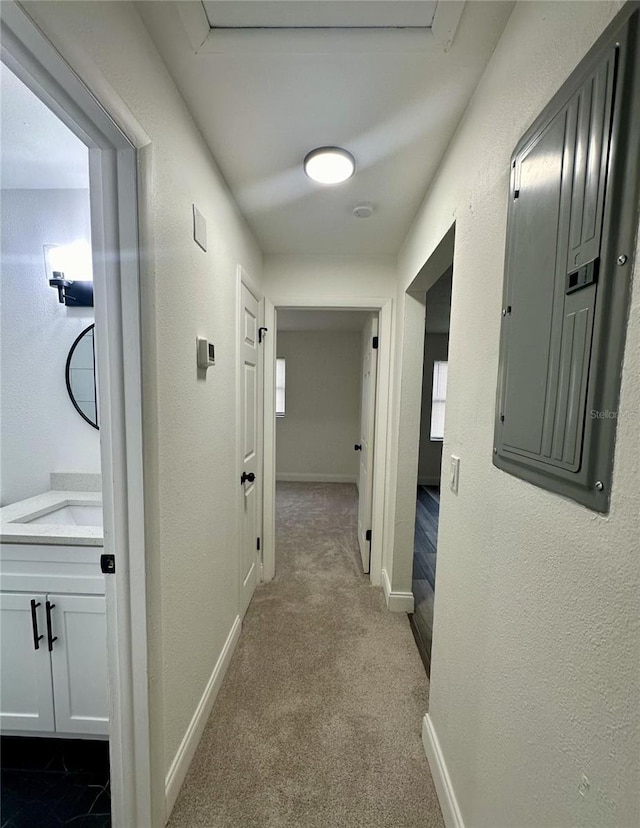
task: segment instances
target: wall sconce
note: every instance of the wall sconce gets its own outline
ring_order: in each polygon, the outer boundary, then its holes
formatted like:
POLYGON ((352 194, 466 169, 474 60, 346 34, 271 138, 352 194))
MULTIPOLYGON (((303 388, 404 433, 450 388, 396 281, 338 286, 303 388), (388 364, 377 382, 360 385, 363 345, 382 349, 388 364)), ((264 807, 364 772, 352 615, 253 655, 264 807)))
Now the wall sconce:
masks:
POLYGON ((90 246, 87 242, 79 241, 72 244, 63 246, 50 244, 44 245, 45 270, 50 286, 57 289, 59 302, 70 307, 93 307, 93 278, 90 246))

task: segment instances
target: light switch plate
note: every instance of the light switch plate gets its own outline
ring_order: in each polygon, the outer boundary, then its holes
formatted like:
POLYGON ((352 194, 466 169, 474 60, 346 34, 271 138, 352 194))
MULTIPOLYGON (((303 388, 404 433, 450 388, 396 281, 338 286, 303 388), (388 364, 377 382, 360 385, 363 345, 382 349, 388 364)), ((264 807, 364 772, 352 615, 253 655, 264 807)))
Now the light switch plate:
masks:
POLYGON ((206 220, 194 204, 193 207, 193 229, 195 242, 201 247, 203 251, 207 252, 207 233, 206 220))
POLYGON ((456 494, 458 493, 459 481, 460 458, 454 455, 451 455, 450 466, 450 472, 449 485, 452 492, 456 494))

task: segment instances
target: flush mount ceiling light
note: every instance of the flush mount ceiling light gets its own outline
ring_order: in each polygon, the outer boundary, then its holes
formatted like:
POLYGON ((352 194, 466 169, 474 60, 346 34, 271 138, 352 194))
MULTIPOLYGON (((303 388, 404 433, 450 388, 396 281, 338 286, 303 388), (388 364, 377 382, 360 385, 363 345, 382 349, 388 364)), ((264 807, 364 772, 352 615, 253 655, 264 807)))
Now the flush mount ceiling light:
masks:
POLYGON ((350 153, 340 147, 320 147, 309 152, 304 160, 304 169, 307 176, 317 183, 326 184, 336 184, 344 182, 355 173, 355 159, 350 153))

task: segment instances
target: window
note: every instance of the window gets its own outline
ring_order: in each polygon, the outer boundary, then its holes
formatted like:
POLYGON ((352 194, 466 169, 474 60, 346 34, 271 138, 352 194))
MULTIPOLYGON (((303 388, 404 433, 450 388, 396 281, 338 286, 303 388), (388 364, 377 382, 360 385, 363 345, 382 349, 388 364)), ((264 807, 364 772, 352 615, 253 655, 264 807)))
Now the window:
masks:
POLYGON ((430 441, 442 441, 444 437, 445 409, 446 392, 448 371, 448 361, 435 361, 433 371, 432 402, 430 441))
POLYGON ((283 417, 285 414, 285 375, 286 371, 285 366, 285 359, 279 357, 276 361, 276 417, 283 417))

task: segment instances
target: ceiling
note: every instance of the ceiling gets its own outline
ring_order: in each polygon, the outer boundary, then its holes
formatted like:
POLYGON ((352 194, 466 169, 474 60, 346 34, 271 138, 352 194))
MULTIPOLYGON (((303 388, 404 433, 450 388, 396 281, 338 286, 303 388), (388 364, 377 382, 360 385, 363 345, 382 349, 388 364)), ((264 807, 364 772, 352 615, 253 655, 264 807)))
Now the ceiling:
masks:
MULTIPOLYGON (((354 30, 250 29, 214 35, 201 1, 159 2, 152 0, 136 5, 264 253, 390 255, 398 251, 512 9, 511 2, 438 2, 432 30, 396 29, 354 30), (356 156, 357 174, 338 187, 325 187, 312 183, 302 171, 302 160, 308 151, 321 145, 340 145, 356 156), (438 14, 450 15, 464 8, 458 25, 456 17, 443 36, 435 37, 438 14), (376 210, 370 219, 355 218, 351 211, 360 202, 370 202, 376 210)), ((251 13, 251 6, 270 5, 266 0, 227 0, 236 17, 251 13)), ((304 5, 326 14, 336 0, 305 0, 304 5)), ((219 3, 207 3, 210 15, 219 3)))
POLYGON ((281 309, 277 311, 277 328, 279 332, 286 331, 332 331, 357 332, 362 331, 370 313, 365 311, 281 309))
POLYGON ((89 189, 88 149, 4 64, 0 64, 0 131, 1 141, 0 164, 0 185, 2 189, 89 189))

